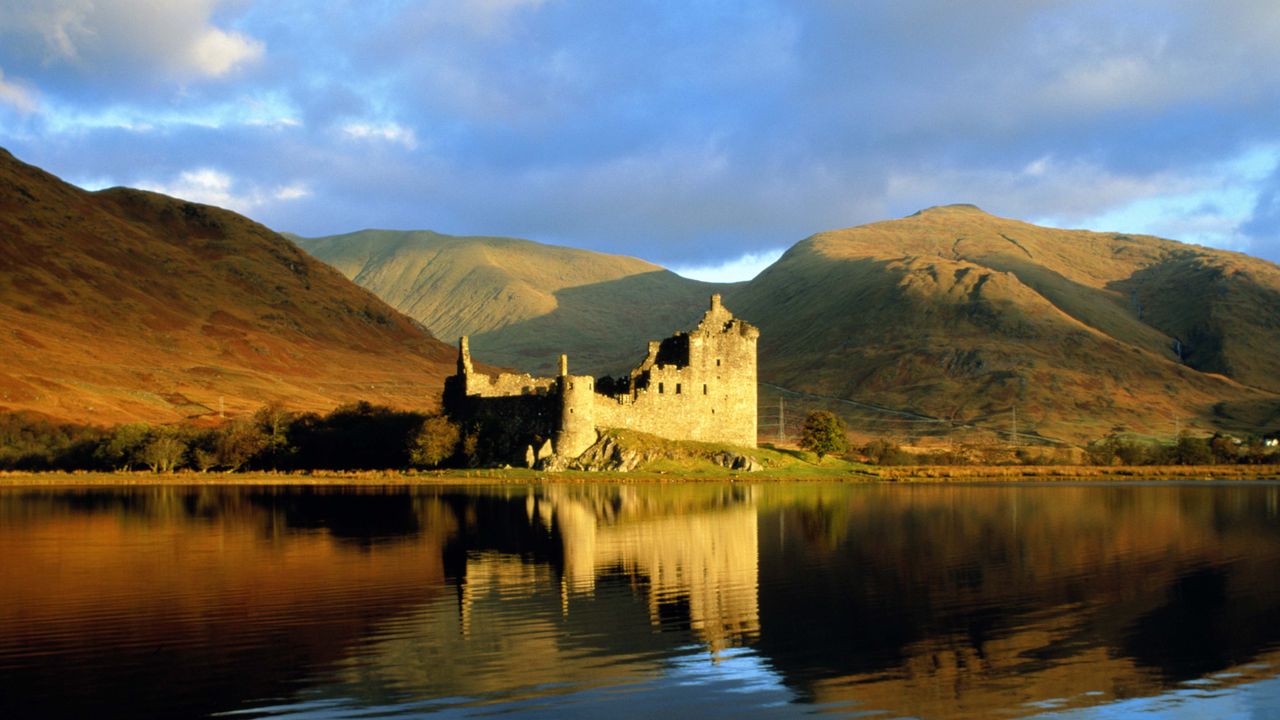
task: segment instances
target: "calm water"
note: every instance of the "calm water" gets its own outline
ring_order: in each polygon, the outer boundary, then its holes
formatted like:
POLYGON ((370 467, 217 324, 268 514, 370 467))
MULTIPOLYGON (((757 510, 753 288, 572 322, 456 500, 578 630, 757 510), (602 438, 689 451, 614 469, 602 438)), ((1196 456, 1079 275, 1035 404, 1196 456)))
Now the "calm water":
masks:
POLYGON ((945 718, 1280 717, 1280 484, 1243 485, 861 486, 812 485, 560 486, 533 488, 140 488, 0 490, 0 717, 105 717, 354 718, 501 715, 548 717, 790 717, 802 715, 945 718))

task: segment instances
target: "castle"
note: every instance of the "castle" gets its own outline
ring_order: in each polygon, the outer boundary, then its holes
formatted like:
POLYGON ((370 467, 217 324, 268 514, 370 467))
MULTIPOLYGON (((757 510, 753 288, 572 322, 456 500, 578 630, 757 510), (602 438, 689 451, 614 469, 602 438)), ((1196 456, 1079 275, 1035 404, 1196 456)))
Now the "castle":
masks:
POLYGON ((494 461, 531 464, 549 457, 576 458, 596 442, 600 429, 630 429, 671 439, 719 442, 755 448, 757 435, 757 327, 733 316, 721 303, 720 294, 711 295, 710 307, 694 330, 649 343, 647 357, 625 377, 596 379, 585 375, 569 375, 567 357, 561 354, 557 378, 504 373, 495 377, 474 371, 467 337, 460 338, 457 374, 445 380, 444 410, 466 428, 478 428, 479 453, 494 461))

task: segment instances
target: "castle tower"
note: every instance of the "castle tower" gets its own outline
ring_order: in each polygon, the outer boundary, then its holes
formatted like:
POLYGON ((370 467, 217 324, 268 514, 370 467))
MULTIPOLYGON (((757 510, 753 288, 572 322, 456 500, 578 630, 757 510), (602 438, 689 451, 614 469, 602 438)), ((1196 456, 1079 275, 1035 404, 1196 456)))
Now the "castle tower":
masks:
POLYGON ((574 458, 580 455, 597 440, 594 412, 594 379, 589 376, 574 376, 568 374, 567 356, 561 354, 559 364, 559 376, 557 380, 561 403, 559 424, 554 441, 554 447, 556 454, 563 457, 574 458))
POLYGON ((459 338, 459 352, 457 362, 457 375, 463 375, 471 374, 474 370, 469 349, 469 337, 464 335, 459 338))

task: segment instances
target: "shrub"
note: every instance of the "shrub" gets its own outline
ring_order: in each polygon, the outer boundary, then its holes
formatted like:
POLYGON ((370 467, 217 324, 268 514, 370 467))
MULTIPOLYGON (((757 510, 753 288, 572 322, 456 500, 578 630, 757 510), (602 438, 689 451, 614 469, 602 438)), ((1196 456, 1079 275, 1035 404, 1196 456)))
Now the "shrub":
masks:
POLYGON ((915 461, 915 457, 910 453, 904 450, 895 443, 882 439, 877 439, 864 446, 861 451, 871 463, 885 466, 908 465, 915 461))

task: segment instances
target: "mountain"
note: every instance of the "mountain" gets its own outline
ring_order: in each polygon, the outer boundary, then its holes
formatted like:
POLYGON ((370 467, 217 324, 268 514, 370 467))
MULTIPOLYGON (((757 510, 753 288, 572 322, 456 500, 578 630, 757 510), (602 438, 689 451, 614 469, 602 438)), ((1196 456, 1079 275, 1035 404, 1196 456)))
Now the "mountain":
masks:
POLYGON ((553 373, 560 353, 568 353, 572 370, 597 374, 624 372, 644 358, 647 343, 698 321, 712 292, 729 292, 735 287, 689 280, 639 259, 498 237, 457 237, 426 231, 366 230, 343 235, 293 239, 305 250, 425 326, 436 336, 450 340, 467 334, 476 357, 491 363, 543 374, 553 373))
POLYGON ((969 205, 929 208, 906 218, 817 234, 793 246, 779 261, 748 283, 724 286, 687 280, 641 260, 508 239, 373 230, 321 238, 296 238, 302 247, 445 338, 469 333, 477 357, 532 372, 551 373, 559 352, 568 352, 571 366, 597 374, 623 372, 638 360, 646 343, 694 323, 710 292, 722 292, 731 311, 760 327, 761 429, 766 436, 777 423, 779 394, 790 399, 788 432, 809 408, 839 409, 856 428, 899 435, 944 434, 965 427, 1078 442, 1118 430, 1167 437, 1183 428, 1244 433, 1276 429, 1280 417, 1280 267, 1252 257, 1152 237, 1047 228, 993 216, 969 205))
POLYGON ((134 420, 169 421, 192 416, 250 411, 274 399, 296 409, 327 410, 340 403, 362 399, 409 409, 436 406, 443 377, 453 372, 454 351, 402 315, 272 231, 233 212, 123 187, 88 193, 0 151, 0 363, 0 411, 30 410, 65 420, 104 424, 134 420))
POLYGON ((760 375, 765 381, 815 395, 880 405, 931 417, 1012 429, 1014 407, 1023 432, 1079 441, 1118 429, 1169 437, 1178 427, 1258 432, 1280 421, 1280 267, 1248 256, 1151 237, 1046 228, 990 215, 972 206, 935 207, 902 219, 822 233, 803 240, 736 294, 733 311, 760 327, 760 375))

